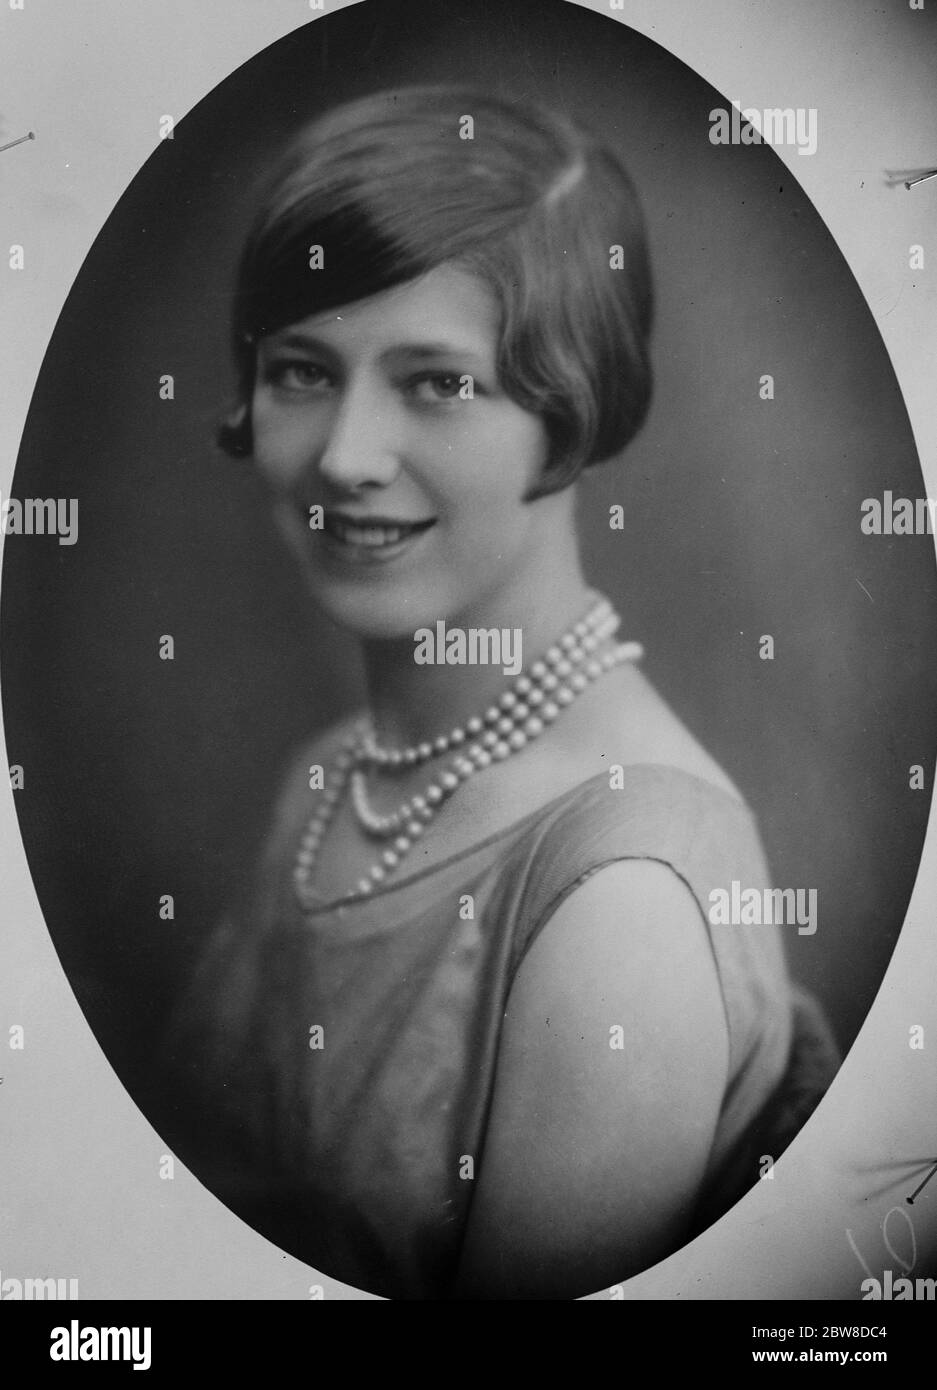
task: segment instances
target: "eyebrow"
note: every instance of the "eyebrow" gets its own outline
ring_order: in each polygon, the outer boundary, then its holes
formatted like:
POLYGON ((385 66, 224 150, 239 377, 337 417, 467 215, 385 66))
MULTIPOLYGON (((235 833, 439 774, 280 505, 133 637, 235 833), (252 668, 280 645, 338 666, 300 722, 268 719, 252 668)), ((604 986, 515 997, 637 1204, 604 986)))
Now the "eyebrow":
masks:
MULTIPOLYGON (((470 359, 478 363, 484 363, 488 360, 483 352, 465 343, 437 341, 403 342, 392 345, 379 355, 382 362, 401 357, 424 360, 446 357, 456 357, 463 360, 470 359)), ((291 348, 305 350, 311 349, 336 357, 341 357, 340 349, 335 345, 327 342, 313 334, 298 329, 280 334, 275 333, 261 339, 261 345, 273 339, 273 349, 291 348)))

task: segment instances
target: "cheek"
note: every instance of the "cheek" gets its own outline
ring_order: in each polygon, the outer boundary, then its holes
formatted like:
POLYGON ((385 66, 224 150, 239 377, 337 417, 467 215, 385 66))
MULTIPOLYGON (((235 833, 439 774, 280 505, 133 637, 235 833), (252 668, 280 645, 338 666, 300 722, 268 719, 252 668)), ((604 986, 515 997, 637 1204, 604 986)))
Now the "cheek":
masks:
POLYGON ((276 474, 282 465, 280 457, 281 451, 280 434, 273 424, 271 417, 264 408, 262 401, 255 396, 251 406, 253 456, 256 467, 264 475, 276 474))
POLYGON ((462 492, 457 506, 450 511, 451 522, 445 533, 446 554, 460 570, 467 568, 476 578, 487 572, 492 575, 500 568, 500 561, 506 561, 527 546, 532 508, 521 500, 523 489, 521 478, 508 469, 493 466, 474 489, 462 492))
POLYGON ((549 437, 541 419, 512 405, 505 409, 494 411, 485 418, 483 429, 476 426, 450 439, 448 472, 455 488, 462 484, 467 492, 474 486, 488 498, 509 504, 523 497, 540 477, 549 457, 549 437))
POLYGON ((252 407, 253 458, 258 471, 272 483, 288 484, 306 467, 314 454, 315 442, 309 422, 266 408, 262 397, 254 400, 252 407))
POLYGON ((470 471, 465 469, 465 476, 475 478, 477 485, 474 498, 467 499, 466 506, 474 505, 479 520, 501 536, 506 532, 517 533, 526 530, 530 515, 530 506, 523 500, 542 475, 548 456, 548 440, 540 422, 525 415, 519 420, 513 416, 490 432, 486 448, 479 456, 479 463, 470 471))

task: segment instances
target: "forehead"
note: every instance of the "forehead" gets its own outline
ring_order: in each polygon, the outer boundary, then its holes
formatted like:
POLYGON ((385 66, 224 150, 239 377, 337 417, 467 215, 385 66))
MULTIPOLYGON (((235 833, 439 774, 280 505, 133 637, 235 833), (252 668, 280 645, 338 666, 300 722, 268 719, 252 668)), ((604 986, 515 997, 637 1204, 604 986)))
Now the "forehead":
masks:
POLYGON ((404 345, 460 349, 494 360, 497 354, 500 312, 496 297, 487 284, 472 273, 453 264, 444 264, 409 282, 360 301, 309 316, 269 336, 272 344, 297 333, 308 335, 350 354, 385 352, 404 345))

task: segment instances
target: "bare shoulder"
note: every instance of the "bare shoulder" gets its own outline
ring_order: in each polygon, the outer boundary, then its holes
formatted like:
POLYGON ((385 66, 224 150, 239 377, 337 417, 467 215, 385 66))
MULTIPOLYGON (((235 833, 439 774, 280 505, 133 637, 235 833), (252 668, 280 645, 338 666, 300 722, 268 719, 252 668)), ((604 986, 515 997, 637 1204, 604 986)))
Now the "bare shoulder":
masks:
POLYGON ((568 1297, 586 1293, 636 1273, 680 1245, 707 1165, 728 1074, 728 1032, 715 965, 700 908, 682 879, 661 863, 628 859, 605 867, 575 890, 553 915, 520 966, 507 1002, 489 1128, 477 1182, 459 1290, 474 1297, 568 1297))
POLYGON ((642 1063, 631 1073, 635 1083, 646 1090, 641 1102, 647 1107, 662 1103, 656 1083, 664 1081, 669 1065, 680 1056, 683 1080, 702 1102, 705 1093, 697 1088, 707 1077, 720 1094, 728 1073, 727 1022, 715 962, 701 908, 683 879, 665 863, 629 858, 609 864, 589 877, 561 903, 539 934, 518 969, 506 1017, 514 1011, 519 1031, 530 1025, 539 1030, 545 999, 557 1004, 543 1037, 557 1054, 553 1060, 565 1075, 598 1046, 595 1061, 617 1050, 642 1063), (705 1057, 695 1055, 704 1043, 705 1057))

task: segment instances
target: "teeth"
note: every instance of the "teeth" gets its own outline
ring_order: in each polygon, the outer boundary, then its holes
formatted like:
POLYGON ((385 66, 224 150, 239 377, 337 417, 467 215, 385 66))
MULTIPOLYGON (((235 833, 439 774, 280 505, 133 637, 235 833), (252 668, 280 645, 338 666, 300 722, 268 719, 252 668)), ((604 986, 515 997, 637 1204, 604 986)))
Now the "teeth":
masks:
POLYGON ((372 526, 365 527, 353 525, 334 517, 330 520, 330 527, 339 539, 348 544, 374 548, 395 544, 410 532, 411 528, 372 526))

